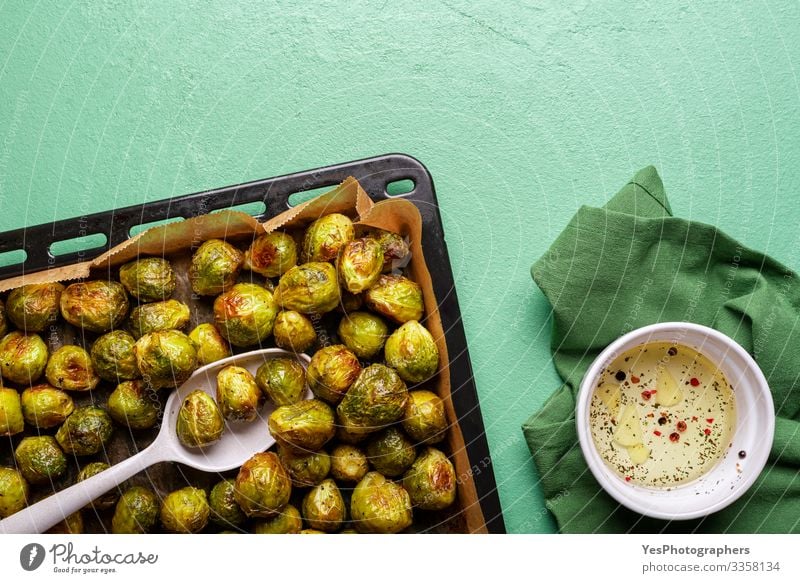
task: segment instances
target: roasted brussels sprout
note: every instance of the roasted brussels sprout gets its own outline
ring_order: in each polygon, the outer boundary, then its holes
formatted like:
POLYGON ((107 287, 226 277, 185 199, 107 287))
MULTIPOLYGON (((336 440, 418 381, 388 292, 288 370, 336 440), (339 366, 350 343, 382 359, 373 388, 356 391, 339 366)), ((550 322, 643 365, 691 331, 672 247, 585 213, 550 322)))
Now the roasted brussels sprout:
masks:
POLYGON ((134 352, 135 339, 127 332, 120 330, 115 330, 100 337, 95 341, 91 349, 91 359, 95 373, 103 380, 114 383, 129 380, 134 380, 140 376, 134 352))
POLYGON ((122 382, 108 397, 107 407, 111 416, 116 422, 133 430, 140 430, 152 428, 156 425, 161 410, 160 403, 157 398, 151 391, 145 382, 138 380, 122 382))
POLYGON ((383 272, 391 270, 395 261, 401 263, 406 259, 409 254, 409 248, 403 237, 395 233, 379 229, 375 229, 367 237, 374 239, 380 243, 383 255, 383 272))
POLYGON ((211 521, 221 527, 233 527, 241 525, 245 520, 245 516, 235 499, 235 484, 233 479, 227 479, 219 482, 212 488, 209 496, 210 518, 211 521))
POLYGON ((380 317, 369 313, 356 311, 346 314, 342 319, 338 328, 338 334, 343 343, 359 358, 371 359, 377 355, 383 347, 388 335, 388 326, 380 317))
POLYGON ((401 476, 412 464, 416 458, 416 450, 413 443, 397 427, 389 427, 378 434, 369 441, 366 447, 366 451, 369 461, 376 470, 387 477, 394 477, 401 476))
POLYGON ((335 482, 331 479, 326 479, 309 491, 304 498, 302 504, 302 514, 308 524, 311 528, 329 532, 334 532, 340 529, 346 517, 346 508, 344 500, 335 482))
POLYGON ((15 451, 15 460, 18 469, 28 483, 36 485, 49 483, 63 475, 67 467, 67 461, 63 451, 52 436, 33 436, 22 439, 15 451))
POLYGON ((408 397, 406 385, 394 370, 382 364, 373 364, 363 370, 350 388, 337 408, 338 415, 347 430, 356 433, 369 433, 377 430, 398 420, 403 416, 408 397))
POLYGON ((84 519, 80 510, 71 514, 61 521, 46 531, 46 534, 83 534, 85 531, 84 519))
POLYGON ((42 284, 29 284, 13 290, 8 297, 6 304, 6 312, 9 320, 18 328, 27 332, 39 332, 43 331, 58 318, 61 295, 65 288, 61 283, 44 283, 42 284))
POLYGON ((335 260, 342 246, 354 239, 354 227, 352 222, 347 216, 337 213, 332 213, 319 218, 309 225, 304 235, 302 251, 302 258, 303 262, 322 261, 330 261, 335 260))
POLYGON ((244 256, 240 250, 225 241, 217 239, 212 239, 205 242, 197 249, 192 258, 189 273, 192 290, 199 295, 218 295, 235 284, 243 261, 244 256))
POLYGON ((453 465, 442 451, 428 446, 419 456, 403 477, 402 484, 409 495, 413 505, 424 510, 440 510, 448 507, 455 501, 457 480, 453 465))
POLYGON ((72 398, 65 392, 46 384, 25 389, 21 396, 21 402, 22 414, 26 422, 35 427, 42 429, 52 428, 62 423, 74 411, 74 404, 72 398))
POLYGON ((259 517, 268 518, 274 516, 284 508, 289 500, 292 488, 290 479, 276 454, 272 452, 265 452, 256 454, 242 465, 235 481, 235 498, 240 507, 248 517, 259 517))
POLYGON ((274 410, 268 420, 269 431, 279 444, 299 452, 310 452, 320 450, 335 434, 334 415, 330 407, 325 403, 316 399, 310 399, 293 404, 279 407, 274 410))
POLYGON ((271 293, 266 289, 256 284, 248 283, 241 283, 235 285, 215 299, 213 307, 215 322, 220 332, 232 345, 243 347, 260 343, 267 338, 272 331, 278 309, 271 293))
POLYGON ((176 288, 176 277, 170 262, 164 258, 156 257, 146 257, 129 262, 121 267, 119 273, 120 282, 131 295, 142 302, 152 302, 165 300, 172 296, 176 288))
POLYGON ((98 407, 92 405, 76 408, 59 429, 55 436, 58 443, 65 452, 80 456, 97 454, 102 450, 111 438, 113 431, 113 424, 110 416, 105 410, 98 407))
POLYGON ((15 389, 4 388, 0 385, 0 436, 11 436, 24 431, 24 416, 19 393, 15 389))
POLYGON ((296 266, 287 271, 280 279, 275 292, 275 300, 284 310, 293 310, 304 314, 325 313, 333 310, 339 305, 340 297, 340 289, 338 283, 336 269, 332 264, 321 262, 312 262, 296 266))
POLYGON ((189 337, 195 344, 198 362, 201 365, 206 365, 231 356, 231 351, 229 343, 222 336, 216 326, 210 323, 203 323, 194 328, 190 333, 189 337))
MULTIPOLYGON (((96 499, 89 505, 98 511, 107 510, 114 507, 119 498, 119 493, 116 487, 105 494, 96 499)), ((78 474, 77 481, 79 482, 94 476, 111 467, 103 462, 92 462, 83 467, 78 474)))
POLYGON ((257 418, 259 409, 262 402, 262 394, 253 376, 247 369, 236 366, 227 366, 217 373, 217 380, 216 399, 223 417, 228 420, 253 421, 257 418))
POLYGON ((317 335, 312 323, 307 317, 295 311, 282 311, 278 313, 274 325, 273 333, 276 345, 281 348, 299 353, 308 350, 317 340, 317 335))
POLYGON ((403 428, 411 438, 420 443, 432 444, 442 441, 445 437, 448 424, 443 401, 432 392, 423 390, 409 392, 409 399, 402 423, 403 428))
POLYGON ((191 316, 189 306, 179 300, 168 300, 142 304, 133 309, 130 316, 130 327, 134 337, 139 338, 146 334, 157 331, 175 329, 183 329, 189 322, 191 316))
POLYGON ((332 404, 337 404, 344 396, 361 372, 361 366, 356 355, 343 345, 333 345, 322 348, 314 354, 308 366, 307 375, 309 386, 316 397, 324 400, 332 404))
POLYGON ((363 294, 354 294, 344 289, 341 290, 340 304, 338 310, 346 314, 357 311, 357 310, 361 309, 364 303, 363 294))
POLYGON ((0 467, 0 519, 5 518, 21 510, 26 507, 29 488, 27 482, 20 472, 15 469, 7 467, 0 467))
POLYGON ((373 239, 364 238, 348 242, 342 248, 336 263, 340 281, 344 289, 354 294, 360 293, 374 285, 380 276, 383 265, 383 253, 380 244, 373 239))
POLYGON ((0 341, 0 371, 5 379, 18 384, 30 385, 37 381, 45 370, 48 358, 48 349, 43 340, 37 334, 25 334, 18 331, 13 331, 3 337, 0 341))
POLYGON ((297 247, 294 239, 287 233, 276 231, 257 237, 244 255, 244 267, 266 277, 278 277, 297 263, 297 247))
POLYGON ((424 310, 424 304, 422 291, 419 285, 403 276, 395 275, 381 275, 374 286, 365 292, 365 298, 368 308, 375 312, 380 314, 397 323, 401 324, 411 320, 418 320, 422 317, 424 310))
POLYGON ((112 534, 144 534, 150 532, 156 523, 159 512, 159 501, 155 493, 147 488, 136 486, 128 489, 122 493, 116 506, 112 521, 112 534))
POLYGON ((218 441, 224 430, 224 422, 222 414, 217 404, 211 396, 200 390, 195 390, 185 397, 179 411, 176 423, 176 433, 182 444, 188 447, 203 447, 218 441))
POLYGON ((429 331, 417 321, 412 320, 405 323, 392 333, 386 341, 385 350, 386 362, 395 369, 403 380, 413 383, 419 383, 431 377, 436 373, 439 363, 439 352, 434 340, 429 331))
POLYGON ((160 512, 161 523, 166 530, 178 533, 198 533, 207 525, 210 514, 210 509, 205 490, 193 487, 186 487, 169 493, 163 500, 160 512))
POLYGON ((330 454, 331 462, 331 467, 330 472, 332 477, 338 481, 352 483, 357 483, 364 477, 369 470, 367 457, 362 450, 354 446, 343 444, 335 447, 330 454))
POLYGON ((293 358, 281 358, 267 359, 258 369, 256 375, 256 382, 269 400, 277 406, 291 405, 304 399, 306 387, 306 373, 301 364, 293 358))
POLYGON ((284 507, 275 517, 265 520, 258 521, 253 525, 253 534, 299 534, 303 527, 301 515, 297 508, 289 504, 284 507))
POLYGON ((327 534, 326 532, 315 529, 312 529, 308 528, 310 529, 305 529, 301 530, 298 534, 304 535, 313 534, 327 534))
POLYGON ((357 530, 362 533, 388 534, 400 532, 411 525, 413 516, 411 503, 408 493, 399 485, 389 480, 378 472, 370 472, 359 482, 353 492, 351 502, 351 517, 357 530))
POLYGON ((195 369, 197 364, 197 356, 194 344, 185 334, 176 330, 165 330, 144 335, 135 343, 134 350, 138 369, 146 381, 155 389, 166 387, 175 387, 187 380, 195 369))
POLYGON ((91 358, 88 352, 80 346, 70 345, 65 345, 53 352, 48 361, 45 371, 45 375, 49 383, 56 388, 74 391, 85 391, 94 389, 100 381, 99 376, 95 373, 91 358))
POLYGON ((60 307, 62 315, 67 322, 73 325, 98 334, 104 333, 116 328, 122 323, 129 309, 129 301, 124 288, 119 282, 96 280, 69 285, 63 292, 60 299, 60 307))
POLYGON ((281 462, 291 478, 293 486, 298 487, 302 487, 313 486, 318 484, 327 477, 331 467, 331 460, 329 455, 324 451, 305 453, 297 453, 283 447, 279 447, 278 453, 281 462))

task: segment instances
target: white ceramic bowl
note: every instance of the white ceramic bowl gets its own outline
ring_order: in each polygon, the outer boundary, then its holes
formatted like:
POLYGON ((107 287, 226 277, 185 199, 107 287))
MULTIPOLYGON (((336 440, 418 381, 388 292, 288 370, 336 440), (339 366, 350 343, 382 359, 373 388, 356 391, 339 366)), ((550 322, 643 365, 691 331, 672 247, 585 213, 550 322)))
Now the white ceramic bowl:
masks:
POLYGON ((731 338, 711 328, 691 323, 672 322, 655 324, 631 331, 610 344, 591 365, 582 381, 576 405, 576 424, 581 448, 590 470, 603 488, 621 504, 641 514, 665 520, 683 520, 701 517, 723 509, 742 496, 755 481, 765 465, 773 441, 775 418, 772 397, 765 377, 753 358, 731 338), (589 412, 592 394, 602 371, 620 354, 639 345, 657 341, 669 342, 687 346, 704 355, 722 371, 734 388, 736 412, 736 421, 732 445, 721 460, 709 471, 697 479, 669 490, 648 488, 626 482, 603 461, 593 441, 589 423, 589 412), (738 454, 742 450, 746 452, 745 459, 739 459, 738 454))

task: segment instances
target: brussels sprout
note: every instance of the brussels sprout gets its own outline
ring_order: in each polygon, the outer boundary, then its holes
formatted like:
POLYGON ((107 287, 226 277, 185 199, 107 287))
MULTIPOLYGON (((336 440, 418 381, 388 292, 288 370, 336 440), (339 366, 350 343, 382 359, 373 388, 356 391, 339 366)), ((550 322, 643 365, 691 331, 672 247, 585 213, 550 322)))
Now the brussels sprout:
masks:
POLYGON ((195 390, 185 397, 179 411, 176 423, 176 433, 182 444, 188 447, 203 447, 211 444, 219 440, 224 430, 224 422, 222 414, 217 404, 211 396, 200 390, 195 390))
POLYGON ((369 469, 367 457, 362 450, 354 446, 345 444, 336 446, 332 451, 330 455, 331 461, 331 468, 330 472, 333 478, 339 481, 353 483, 357 483, 365 476, 369 469))
POLYGON ((227 527, 240 525, 245 521, 246 517, 237 503, 235 499, 235 484, 233 479, 227 479, 219 482, 212 488, 209 496, 210 516, 210 520, 219 526, 227 527))
POLYGON ((441 510, 450 506, 455 501, 457 480, 454 467, 442 451, 428 446, 420 455, 403 477, 402 484, 414 505, 424 510, 441 510))
POLYGON ((229 343, 223 338, 216 326, 210 323, 203 323, 194 328, 190 333, 189 337, 194 343, 196 348, 197 358, 200 365, 206 365, 231 356, 231 351, 229 343))
POLYGON ((27 482, 34 485, 50 483, 65 473, 67 466, 67 461, 63 451, 52 436, 33 436, 22 439, 15 451, 15 459, 17 467, 27 482))
POLYGON ((210 509, 205 491, 194 487, 186 487, 169 493, 163 500, 160 512, 161 523, 166 530, 178 533, 196 533, 204 529, 208 522, 210 514, 210 509))
MULTIPOLYGON (((113 508, 119 499, 119 491, 115 488, 93 501, 87 507, 92 507, 97 511, 107 510, 113 508)), ((108 469, 110 466, 103 462, 91 462, 82 468, 78 474, 77 481, 79 482, 94 476, 108 469)))
POLYGON ((111 417, 118 423, 131 429, 136 430, 150 429, 156 425, 161 410, 160 403, 157 398, 151 391, 145 382, 138 380, 122 382, 108 397, 107 406, 111 417))
POLYGON ((46 534, 83 534, 85 531, 83 515, 80 511, 77 511, 55 525, 46 531, 46 534))
POLYGON ((443 401, 432 392, 423 390, 409 392, 409 399, 402 424, 403 428, 411 438, 420 443, 434 444, 441 441, 445 438, 448 424, 443 401))
POLYGON ((95 373, 103 380, 115 383, 127 380, 134 380, 140 376, 134 352, 135 339, 127 332, 120 330, 115 330, 102 336, 95 341, 91 349, 91 359, 95 373))
POLYGON ((317 340, 317 335, 312 323, 307 317, 295 311, 280 311, 277 316, 274 325, 273 333, 276 345, 281 348, 299 353, 308 350, 317 340))
POLYGON ((271 293, 266 289, 258 285, 250 283, 241 283, 235 285, 215 299, 213 307, 215 322, 221 333, 232 345, 243 347, 260 343, 267 338, 272 331, 278 309, 271 293))
POLYGON ((297 508, 291 505, 287 505, 273 518, 256 522, 253 527, 253 534, 298 534, 302 529, 302 519, 300 513, 297 508))
POLYGON ((309 386, 316 397, 324 400, 332 404, 338 403, 352 385, 361 372, 361 366, 356 356, 343 345, 333 345, 322 348, 314 354, 308 366, 307 375, 309 386))
POLYGON ((286 505, 289 501, 292 487, 290 479, 276 454, 272 452, 265 452, 256 454, 243 464, 235 480, 235 498, 240 507, 248 517, 258 517, 269 518, 278 514, 286 505))
POLYGON ((351 293, 345 289, 341 290, 340 304, 338 308, 341 311, 345 314, 359 310, 363 305, 364 301, 363 298, 363 294, 355 294, 351 293))
POLYGON ((21 510, 26 507, 29 488, 27 482, 20 472, 15 469, 6 467, 0 467, 0 519, 5 518, 21 510))
POLYGON ((385 350, 386 362, 395 369, 403 380, 413 383, 419 383, 431 377, 436 373, 439 363, 439 353, 433 337, 428 330, 414 319, 405 323, 392 333, 386 341, 385 350))
POLYGON ((383 254, 380 244, 373 239, 365 238, 348 242, 341 249, 336 262, 339 278, 342 288, 353 294, 358 294, 375 284, 381 273, 383 265, 383 254))
POLYGON ((235 284, 243 261, 244 256, 240 250, 226 242, 218 239, 212 239, 205 242, 197 249, 192 258, 189 273, 192 290, 199 295, 218 295, 235 284))
POLYGON ((304 399, 306 387, 306 374, 301 364, 296 360, 289 358, 273 358, 265 361, 258 369, 256 375, 256 382, 268 399, 277 406, 291 405, 304 399))
POLYGON ((105 410, 98 407, 92 405, 76 408, 59 429, 55 436, 58 443, 65 452, 79 456, 96 454, 102 450, 111 438, 113 431, 113 424, 110 416, 105 410))
POLYGON ((275 292, 275 300, 284 310, 293 310, 304 314, 325 313, 334 309, 339 305, 340 297, 340 291, 335 267, 329 263, 317 262, 312 262, 296 266, 287 271, 280 279, 275 292))
POLYGON ((302 504, 302 514, 309 526, 316 529, 328 532, 334 532, 340 529, 344 521, 346 513, 346 508, 344 500, 335 482, 331 479, 326 479, 309 491, 304 498, 302 504))
POLYGON ((116 506, 112 521, 112 534, 144 534, 150 532, 155 525, 159 512, 159 502, 155 493, 147 488, 136 486, 128 489, 122 493, 116 506))
POLYGON ((176 277, 170 262, 164 258, 156 257, 149 257, 131 261, 120 268, 119 277, 122 284, 130 294, 142 302, 150 302, 164 300, 172 296, 176 288, 176 277))
POLYGON ((63 390, 82 391, 95 389, 100 380, 99 376, 95 373, 89 353, 80 346, 70 345, 65 345, 53 352, 48 361, 45 371, 45 375, 49 383, 53 386, 63 390))
POLYGON ((217 380, 216 399, 223 417, 233 421, 238 420, 250 422, 257 418, 259 409, 262 403, 262 394, 253 376, 247 369, 236 366, 227 366, 217 373, 217 380))
POLYGON ((6 317, 6 313, 4 303, 0 299, 0 337, 4 336, 8 330, 8 325, 6 317))
POLYGON ((411 525, 413 516, 411 503, 408 493, 399 485, 389 480, 377 472, 370 472, 359 482, 353 492, 351 502, 351 517, 357 530, 362 533, 371 533, 384 534, 400 532, 411 525))
POLYGON ((374 286, 365 292, 365 298, 368 308, 377 313, 382 315, 395 322, 401 324, 411 320, 418 320, 423 316, 424 306, 422 291, 418 284, 402 276, 396 275, 382 275, 374 286))
POLYGON ((42 384, 34 387, 25 389, 21 396, 21 402, 22 414, 26 422, 35 427, 42 429, 52 428, 62 423, 74 411, 74 404, 72 398, 65 392, 46 384, 42 384))
POLYGON ((119 282, 97 280, 69 285, 63 292, 60 299, 60 307, 62 315, 67 322, 73 325, 98 334, 104 333, 118 327, 123 321, 129 309, 129 301, 124 288, 119 282))
POLYGON ((244 261, 244 267, 266 277, 278 277, 297 263, 297 247, 293 238, 286 233, 277 231, 260 236, 254 240, 249 249, 245 252, 244 261))
POLYGON ((6 303, 6 311, 9 320, 18 328, 27 332, 39 332, 43 331, 58 319, 60 301, 64 286, 59 283, 44 283, 42 284, 29 284, 13 290, 10 294, 6 303))
POLYGON ((390 271, 395 261, 401 263, 406 259, 409 254, 409 248, 403 237, 395 233, 379 229, 375 229, 367 237, 374 239, 380 243, 383 255, 383 271, 390 271))
POLYGON ((406 385, 393 369, 381 364, 373 364, 362 371, 336 409, 339 417, 347 429, 353 432, 370 433, 396 421, 403 416, 408 397, 406 385))
POLYGON ((371 359, 377 355, 383 347, 388 334, 388 325, 379 317, 370 313, 356 311, 345 315, 340 322, 338 329, 338 334, 343 343, 359 358, 371 359))
POLYGON ((18 331, 12 331, 0 340, 0 371, 5 379, 20 384, 31 385, 40 378, 45 369, 48 358, 48 349, 43 340, 37 334, 25 334, 18 331))
POLYGON ((308 452, 320 450, 335 434, 334 415, 330 407, 325 403, 316 399, 310 399, 293 404, 279 407, 274 410, 268 420, 269 431, 279 444, 299 452, 308 452))
POLYGON ((175 387, 187 380, 195 369, 197 364, 197 354, 193 342, 182 332, 175 330, 165 330, 144 335, 135 343, 134 350, 138 369, 151 386, 156 389, 164 387, 175 387))
POLYGON ((308 453, 297 453, 283 447, 279 447, 278 453, 281 462, 291 478, 293 486, 298 487, 302 487, 313 486, 318 484, 327 477, 331 467, 331 460, 329 455, 324 451, 308 453))
POLYGON ((396 477, 402 475, 412 464, 416 458, 416 450, 413 443, 396 427, 389 427, 372 438, 367 445, 366 450, 369 461, 376 470, 387 477, 396 477))
POLYGON ((302 251, 302 258, 304 262, 321 261, 333 261, 337 256, 342 246, 354 239, 354 227, 352 221, 346 216, 337 213, 333 213, 319 218, 309 225, 304 235, 302 251))
POLYGON ((177 300, 171 299, 169 300, 143 304, 133 309, 130 316, 130 327, 134 337, 139 338, 146 334, 157 331, 183 328, 190 322, 190 310, 188 305, 177 300))
POLYGON ((24 431, 24 416, 19 393, 15 389, 4 388, 0 385, 0 436, 11 436, 24 431))

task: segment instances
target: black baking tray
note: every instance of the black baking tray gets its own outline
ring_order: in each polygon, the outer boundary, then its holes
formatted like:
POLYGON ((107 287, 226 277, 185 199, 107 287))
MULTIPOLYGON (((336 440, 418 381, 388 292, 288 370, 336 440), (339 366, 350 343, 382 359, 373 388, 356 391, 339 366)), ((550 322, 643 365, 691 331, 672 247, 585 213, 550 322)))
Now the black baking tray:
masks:
POLYGON ((432 177, 425 166, 415 158, 402 154, 389 154, 172 198, 0 233, 0 254, 21 249, 27 254, 21 263, 0 267, 0 280, 12 277, 92 259, 129 238, 132 227, 179 218, 186 219, 214 211, 262 201, 266 207, 263 213, 253 216, 262 222, 291 207, 290 198, 293 194, 339 185, 347 176, 354 176, 375 202, 399 195, 414 203, 422 215, 423 226, 422 248, 432 278, 449 355, 452 399, 473 471, 473 478, 488 531, 492 533, 505 533, 505 528, 466 340, 432 177), (107 239, 106 244, 89 249, 56 255, 51 252, 52 243, 90 236, 103 233, 107 239), (405 181, 407 192, 392 196, 390 184, 405 181))

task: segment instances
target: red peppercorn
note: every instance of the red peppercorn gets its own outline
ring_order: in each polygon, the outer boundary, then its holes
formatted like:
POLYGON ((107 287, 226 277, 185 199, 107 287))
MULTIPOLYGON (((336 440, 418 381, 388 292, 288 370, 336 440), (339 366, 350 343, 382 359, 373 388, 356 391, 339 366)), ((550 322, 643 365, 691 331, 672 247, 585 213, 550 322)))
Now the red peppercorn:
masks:
POLYGON ((700 382, 698 379, 693 377, 693 378, 690 379, 690 382, 691 386, 695 387, 699 386, 700 382))
POLYGON ((656 430, 654 430, 654 435, 659 436, 663 435, 662 434, 660 431, 656 430))
POLYGON ((640 378, 637 376, 633 376, 632 374, 631 378, 631 382, 635 384, 640 382, 640 378))
POLYGON ((704 434, 706 435, 710 435, 711 434, 711 430, 709 428, 705 428, 704 430, 704 434))
POLYGON ((644 400, 648 400, 650 399, 652 394, 651 391, 645 390, 646 391, 642 391, 641 396, 644 400))
POLYGON ((710 424, 713 424, 714 420, 714 418, 706 418, 706 422, 710 424))
POLYGON ((686 431, 687 427, 686 423, 683 421, 679 421, 677 424, 677 428, 679 432, 683 432, 686 431))
POLYGON ((631 481, 631 477, 630 476, 626 476, 625 479, 626 483, 627 482, 631 481))
POLYGON ((675 432, 674 432, 670 434, 669 438, 671 442, 678 442, 680 438, 680 437, 679 433, 675 432))

